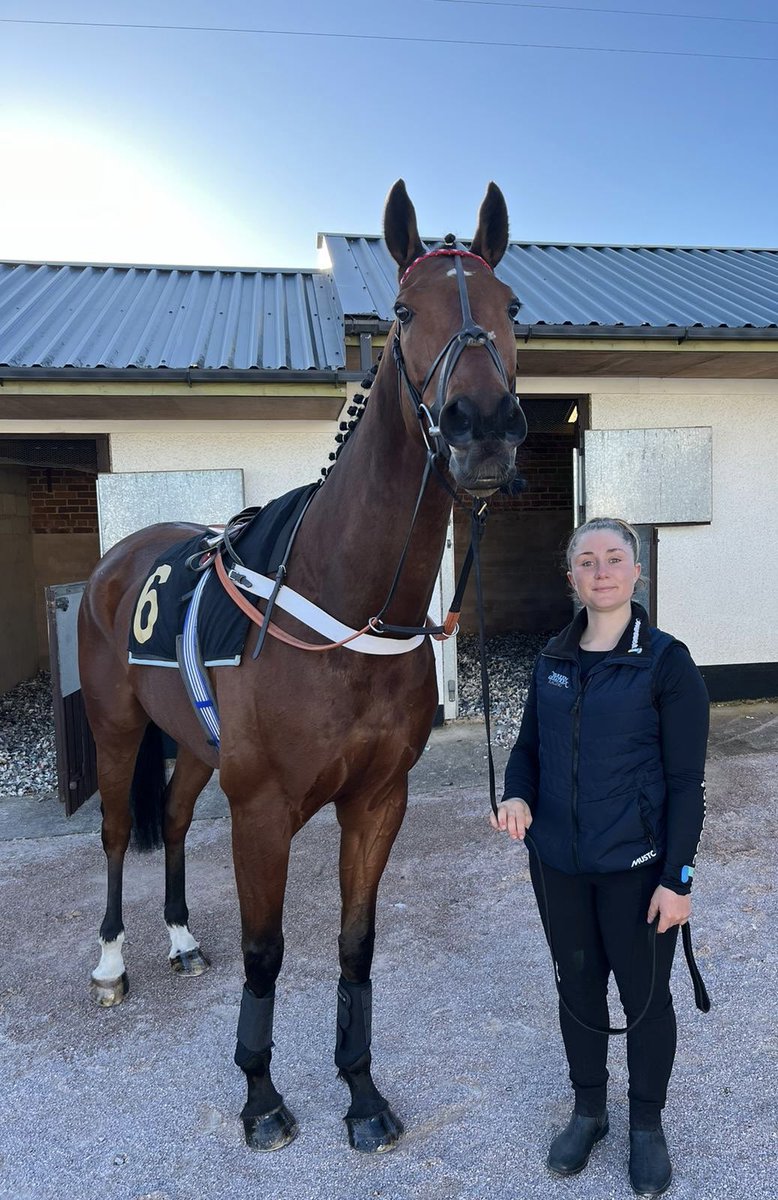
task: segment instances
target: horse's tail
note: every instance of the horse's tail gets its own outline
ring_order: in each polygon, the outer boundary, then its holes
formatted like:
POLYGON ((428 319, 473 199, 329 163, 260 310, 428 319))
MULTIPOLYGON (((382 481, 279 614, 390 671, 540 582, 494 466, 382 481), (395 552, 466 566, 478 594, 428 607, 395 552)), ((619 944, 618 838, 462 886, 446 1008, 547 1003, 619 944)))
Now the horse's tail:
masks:
POLYGON ((150 851, 161 846, 166 792, 165 763, 162 731, 151 721, 145 731, 137 755, 130 793, 130 800, 134 845, 140 852, 150 851))

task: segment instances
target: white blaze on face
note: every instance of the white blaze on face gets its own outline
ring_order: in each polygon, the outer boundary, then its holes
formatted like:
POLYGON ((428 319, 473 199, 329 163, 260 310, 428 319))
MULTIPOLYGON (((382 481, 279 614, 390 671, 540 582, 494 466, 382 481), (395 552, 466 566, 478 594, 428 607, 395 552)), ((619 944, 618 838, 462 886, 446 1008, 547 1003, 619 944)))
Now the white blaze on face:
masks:
POLYGON ((186 926, 176 925, 167 925, 171 943, 169 958, 173 959, 181 953, 187 953, 200 948, 199 944, 186 926))
MULTIPOLYGON (((446 272, 447 276, 456 276, 456 268, 452 268, 446 272)), ((469 277, 473 275, 472 271, 463 270, 464 275, 469 277)))
POLYGON ((98 965, 92 974, 93 979, 97 981, 112 982, 121 978, 125 970, 122 952, 122 947, 125 936, 123 931, 112 941, 106 942, 101 938, 99 939, 101 947, 101 957, 98 965))

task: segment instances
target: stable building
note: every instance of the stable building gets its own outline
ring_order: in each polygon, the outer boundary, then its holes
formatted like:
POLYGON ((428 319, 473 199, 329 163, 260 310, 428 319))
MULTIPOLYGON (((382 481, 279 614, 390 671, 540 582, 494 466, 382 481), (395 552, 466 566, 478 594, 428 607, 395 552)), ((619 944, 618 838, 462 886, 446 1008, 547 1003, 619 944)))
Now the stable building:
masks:
POLYGON ((259 504, 318 475, 332 445, 333 429, 344 402, 344 320, 331 275, 326 272, 213 270, 103 265, 0 263, 0 539, 9 569, 0 580, 0 611, 7 634, 0 662, 0 693, 49 662, 44 587, 85 579, 105 549, 127 533, 158 520, 177 519, 209 522, 225 520, 245 504, 259 504))
MULTIPOLYGON (((530 486, 525 494, 508 502, 496 499, 482 553, 490 630, 557 630, 572 612, 564 578, 563 551, 571 526, 595 515, 618 515, 641 527, 653 619, 686 642, 703 672, 712 700, 778 696, 778 629, 775 624, 778 564, 772 550, 778 540, 778 256, 775 250, 534 244, 512 242, 496 271, 522 301, 517 321, 518 390, 529 419, 529 434, 518 460, 530 486)), ((347 344, 359 337, 382 341, 388 331, 396 287, 394 264, 381 238, 322 235, 347 320, 347 344)), ((458 557, 466 538, 455 516, 458 557)))
MULTIPOLYGON (((104 549, 130 530, 161 519, 222 521, 244 504, 257 504, 316 477, 327 462, 342 410, 386 341, 396 290, 396 267, 381 238, 323 234, 330 270, 284 271, 113 265, 0 263, 0 537, 6 568, 0 581, 0 613, 6 633, 0 664, 0 693, 48 661, 44 586, 83 581, 104 549)), ((497 272, 522 301, 517 323, 518 388, 531 430, 518 458, 528 489, 519 496, 495 496, 483 549, 488 631, 537 632, 559 628, 571 614, 561 555, 571 527, 588 516, 614 513, 642 527, 653 618, 688 643, 715 700, 778 695, 778 635, 773 619, 778 584, 775 464, 778 458, 778 252, 769 250, 511 244, 497 272)), ((446 605, 466 544, 465 522, 456 514, 441 576, 439 606, 446 605)), ((446 717, 456 716, 456 653, 450 642, 438 655, 441 702, 446 717)), ((471 601, 463 612, 463 629, 475 629, 471 601)))

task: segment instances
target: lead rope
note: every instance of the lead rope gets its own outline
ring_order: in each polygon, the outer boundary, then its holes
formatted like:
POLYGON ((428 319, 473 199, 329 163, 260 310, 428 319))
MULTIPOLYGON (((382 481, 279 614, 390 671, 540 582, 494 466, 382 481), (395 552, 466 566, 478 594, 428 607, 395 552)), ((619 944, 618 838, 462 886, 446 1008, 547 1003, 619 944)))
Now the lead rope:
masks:
POLYGON ((525 840, 535 856, 541 888, 545 917, 545 929, 554 968, 554 980, 560 1003, 571 1018, 578 1024, 589 1031, 609 1036, 625 1035, 636 1027, 646 1015, 653 999, 656 979, 656 944, 658 916, 649 927, 649 936, 651 952, 651 977, 647 999, 643 1009, 634 1021, 622 1027, 608 1026, 604 1028, 591 1025, 584 1021, 575 1014, 565 1000, 560 989, 559 971, 552 941, 550 915, 542 862, 536 847, 530 835, 526 832, 525 840))
MULTIPOLYGON (((431 470, 435 452, 430 449, 427 453, 423 475, 406 538, 387 597, 377 615, 371 619, 370 624, 374 630, 379 631, 384 628, 389 631, 390 627, 384 626, 382 619, 390 605, 395 593, 406 560, 417 519, 431 470)), ((394 627, 390 629, 394 632, 394 627)))
MULTIPOLYGON (((488 511, 486 503, 473 503, 471 545, 475 570, 476 602, 479 630, 481 677, 487 750, 490 803, 495 818, 498 814, 494 763, 491 743, 489 682, 486 655, 485 626, 480 564, 480 543, 488 511)), ((574 1013, 562 995, 556 954, 554 950, 549 907, 543 865, 537 847, 530 833, 526 831, 524 840, 528 849, 535 856, 545 917, 544 924, 554 971, 554 980, 560 1003, 571 1018, 580 1026, 589 1031, 609 1036, 627 1035, 644 1019, 652 1002, 656 979, 656 945, 658 916, 649 928, 651 947, 651 977, 647 1000, 642 1010, 635 1020, 622 1027, 599 1027, 588 1024, 574 1013)), ((690 928, 688 922, 681 927, 682 942, 687 965, 694 987, 696 1008, 705 1013, 710 1010, 710 1000, 701 974, 694 958, 690 928)))
POLYGON ((482 697, 484 712, 487 747, 488 772, 491 806, 496 817, 497 814, 495 773, 491 742, 489 678, 486 655, 486 642, 480 555, 480 544, 488 514, 488 506, 486 501, 474 500, 471 516, 471 550, 475 573, 476 605, 478 617, 482 697))

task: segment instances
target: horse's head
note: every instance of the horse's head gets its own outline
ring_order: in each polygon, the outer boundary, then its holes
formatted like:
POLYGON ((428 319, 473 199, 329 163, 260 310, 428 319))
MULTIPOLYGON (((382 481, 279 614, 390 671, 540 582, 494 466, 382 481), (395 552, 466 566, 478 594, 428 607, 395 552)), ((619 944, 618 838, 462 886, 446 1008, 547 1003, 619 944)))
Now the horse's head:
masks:
POLYGON ((504 197, 494 183, 490 183, 479 213, 478 224, 469 253, 448 245, 428 253, 419 237, 415 211, 401 179, 389 191, 384 214, 384 234, 387 246, 399 267, 400 288, 395 305, 396 324, 389 338, 408 390, 420 414, 425 435, 438 443, 456 483, 475 495, 487 495, 516 477, 516 450, 527 435, 527 423, 515 392, 516 355, 513 322, 518 309, 518 298, 492 273, 508 245, 508 217, 504 197))

